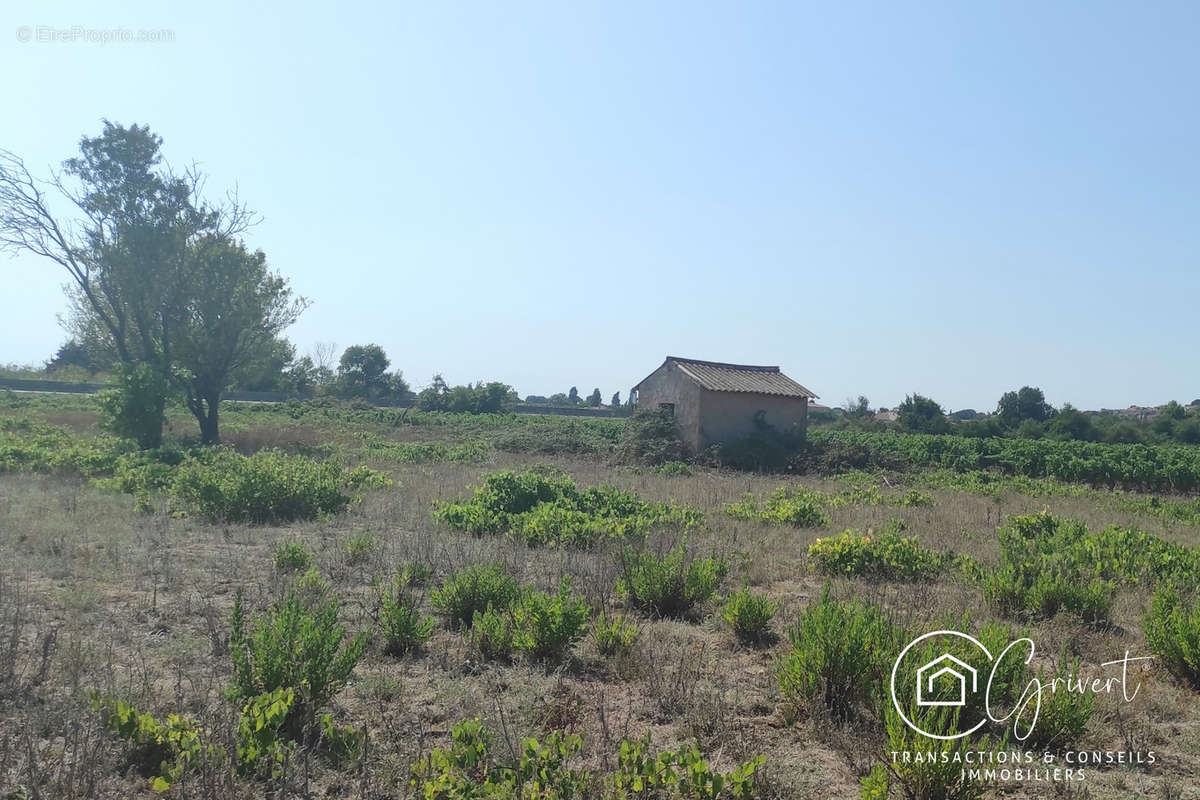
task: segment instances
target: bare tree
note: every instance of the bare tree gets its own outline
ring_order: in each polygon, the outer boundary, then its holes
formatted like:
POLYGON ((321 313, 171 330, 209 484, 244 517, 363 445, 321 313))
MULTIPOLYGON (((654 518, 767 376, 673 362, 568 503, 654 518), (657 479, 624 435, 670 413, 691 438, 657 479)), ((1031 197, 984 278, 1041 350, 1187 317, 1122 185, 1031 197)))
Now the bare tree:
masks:
POLYGON ((315 367, 320 370, 324 371, 333 372, 337 359, 336 350, 336 343, 331 341, 327 342, 323 342, 319 341, 314 344, 310 352, 310 357, 315 367))

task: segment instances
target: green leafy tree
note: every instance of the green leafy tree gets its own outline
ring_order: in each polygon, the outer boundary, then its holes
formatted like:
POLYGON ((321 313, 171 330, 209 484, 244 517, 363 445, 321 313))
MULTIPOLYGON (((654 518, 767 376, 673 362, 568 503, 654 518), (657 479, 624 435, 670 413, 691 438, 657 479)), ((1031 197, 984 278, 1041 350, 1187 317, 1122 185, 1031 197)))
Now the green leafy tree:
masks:
POLYGON ((602 401, 602 396, 599 388, 597 386, 587 398, 587 404, 592 407, 597 407, 601 405, 602 401))
POLYGON ((263 346, 239 368, 233 378, 233 388, 241 390, 271 392, 287 391, 289 387, 288 372, 296 362, 296 350, 294 345, 284 337, 279 337, 263 346))
POLYGON ((161 428, 166 391, 179 391, 198 420, 204 442, 218 441, 217 403, 236 372, 298 316, 306 303, 293 299, 285 280, 267 271, 262 252, 250 253, 239 238, 253 222, 253 214, 236 200, 218 206, 203 198, 204 175, 193 169, 178 175, 162 163, 161 139, 145 126, 126 127, 106 121, 100 136, 80 140, 80 156, 64 161, 63 170, 42 181, 34 177, 17 155, 0 150, 0 250, 33 253, 56 263, 68 273, 69 329, 83 345, 130 369, 143 365, 165 379, 140 383, 139 392, 157 386, 165 393, 161 401, 147 402, 145 396, 124 400, 158 414, 158 420, 146 420, 147 430, 161 428), (50 209, 61 201, 75 216, 62 218, 50 209))
POLYGON ((291 353, 291 346, 277 338, 280 332, 294 322, 306 305, 306 300, 293 298, 287 280, 269 270, 262 251, 249 252, 241 242, 216 241, 206 243, 191 255, 198 261, 192 272, 191 289, 172 332, 173 359, 187 406, 199 423, 203 444, 219 443, 219 400, 239 371, 255 363, 262 364, 291 353))
POLYGON ((572 386, 569 391, 567 397, 567 402, 572 405, 579 405, 581 401, 577 387, 572 386))
POLYGON ((384 350, 377 344, 349 346, 342 354, 337 370, 341 393, 348 397, 368 398, 379 392, 386 382, 385 375, 390 362, 384 350))
POLYGON ((905 401, 896 408, 900 425, 905 431, 917 433, 930 433, 935 434, 948 432, 949 424, 941 406, 930 398, 915 393, 906 397, 905 401))
POLYGON ((1064 403, 1062 408, 1048 425, 1049 435, 1053 438, 1063 440, 1096 441, 1099 437, 1099 433, 1090 416, 1073 407, 1070 403, 1064 403))
POLYGON ((1053 417, 1055 410, 1045 400, 1043 392, 1040 388, 1025 386, 1018 390, 1007 392, 999 399, 997 410, 997 415, 1006 428, 1015 429, 1024 421, 1044 422, 1053 417))
POLYGON ((610 404, 612 408, 616 409, 621 407, 620 391, 616 391, 612 396, 610 404))
POLYGON ((53 372, 73 367, 85 370, 89 373, 99 372, 105 366, 90 349, 76 339, 72 338, 59 347, 52 359, 47 363, 46 372, 53 372))
POLYGON ((451 387, 447 386, 440 376, 435 376, 433 385, 422 391, 417 399, 418 407, 424 411, 438 411, 475 414, 512 412, 518 401, 518 396, 514 388, 501 382, 482 382, 451 387))

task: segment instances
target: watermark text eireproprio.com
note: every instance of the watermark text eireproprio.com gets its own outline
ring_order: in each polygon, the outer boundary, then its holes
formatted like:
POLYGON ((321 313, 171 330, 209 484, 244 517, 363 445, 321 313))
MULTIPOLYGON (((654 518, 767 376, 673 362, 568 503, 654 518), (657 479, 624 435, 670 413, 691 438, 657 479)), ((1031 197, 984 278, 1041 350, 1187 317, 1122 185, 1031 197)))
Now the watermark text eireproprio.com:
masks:
POLYGON ((39 25, 35 26, 17 26, 16 31, 16 41, 23 43, 44 43, 55 44, 68 43, 109 44, 132 43, 166 43, 175 41, 175 31, 171 29, 135 29, 119 27, 111 28, 103 28, 80 25, 64 26, 39 25))

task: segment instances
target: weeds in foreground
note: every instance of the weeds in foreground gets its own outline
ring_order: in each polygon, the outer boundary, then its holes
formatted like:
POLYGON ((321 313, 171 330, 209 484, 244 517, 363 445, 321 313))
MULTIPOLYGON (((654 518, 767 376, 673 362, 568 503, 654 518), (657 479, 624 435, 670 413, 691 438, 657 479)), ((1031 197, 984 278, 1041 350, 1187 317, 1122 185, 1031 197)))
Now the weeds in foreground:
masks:
POLYGON ((284 689, 294 689, 299 693, 288 717, 289 732, 295 737, 347 682, 366 645, 368 634, 363 632, 347 639, 345 629, 338 623, 339 603, 334 595, 325 595, 311 602, 293 588, 286 597, 267 612, 247 620, 240 591, 235 598, 229 644, 233 668, 233 682, 229 690, 230 696, 244 703, 255 697, 284 689))

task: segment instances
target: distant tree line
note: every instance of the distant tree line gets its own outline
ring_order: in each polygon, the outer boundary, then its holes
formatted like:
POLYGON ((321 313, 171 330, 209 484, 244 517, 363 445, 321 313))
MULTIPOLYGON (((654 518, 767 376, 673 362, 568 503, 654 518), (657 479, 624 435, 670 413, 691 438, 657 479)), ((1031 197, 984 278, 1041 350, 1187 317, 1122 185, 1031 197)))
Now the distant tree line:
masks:
POLYGON ((854 430, 875 431, 894 429, 912 433, 947 434, 978 438, 995 437, 1112 443, 1169 443, 1200 444, 1200 399, 1194 400, 1186 407, 1175 401, 1168 402, 1150 419, 1137 419, 1115 412, 1084 412, 1067 403, 1058 409, 1049 404, 1040 388, 1026 386, 1003 394, 998 401, 995 412, 989 415, 968 408, 948 413, 935 401, 918 393, 910 394, 896 409, 895 422, 883 422, 870 407, 866 396, 848 400, 838 414, 827 412, 810 416, 810 423, 854 430))
MULTIPOLYGON (((534 395, 529 395, 524 398, 524 403, 534 405, 542 405, 554 407, 584 407, 599 408, 604 406, 602 391, 597 387, 585 398, 581 397, 577 387, 573 386, 565 393, 556 393, 548 396, 534 395)), ((611 396, 608 407, 614 409, 620 409, 624 407, 621 400, 621 394, 618 390, 611 396)))

